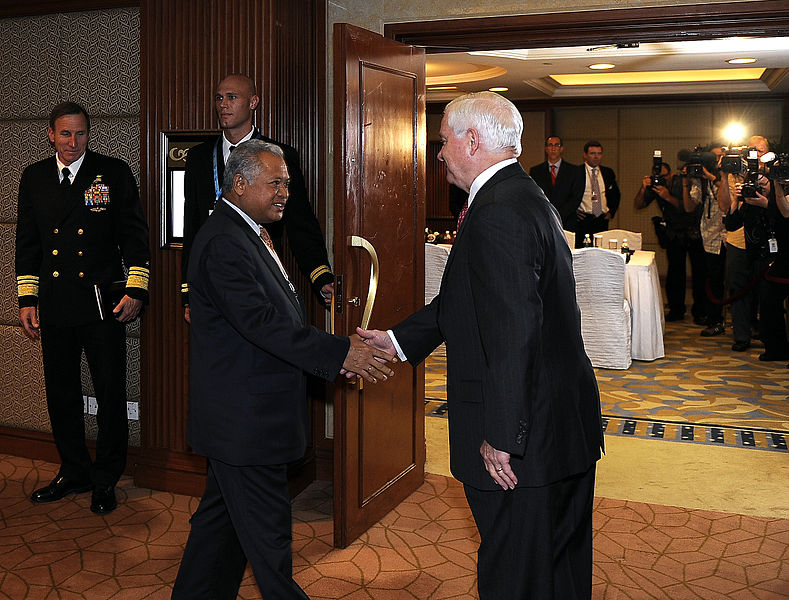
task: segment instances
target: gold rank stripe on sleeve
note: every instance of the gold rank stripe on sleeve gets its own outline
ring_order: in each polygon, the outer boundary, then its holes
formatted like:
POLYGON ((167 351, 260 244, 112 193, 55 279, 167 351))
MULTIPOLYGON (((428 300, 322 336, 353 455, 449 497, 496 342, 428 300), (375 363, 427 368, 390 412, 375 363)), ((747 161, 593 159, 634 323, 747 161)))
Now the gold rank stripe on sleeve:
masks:
POLYGON ((321 265, 312 271, 310 275, 310 281, 314 283, 317 279, 317 278, 326 273, 330 272, 330 268, 326 265, 321 265))
POLYGON ((188 293, 189 291, 189 287, 188 283, 185 282, 181 284, 181 293, 188 293))
POLYGON ((126 284, 127 287, 133 287, 148 290, 149 282, 149 268, 144 267, 133 266, 129 268, 129 272, 126 284))
POLYGON ((29 296, 38 296, 39 286, 39 277, 35 275, 21 275, 17 276, 18 292, 18 297, 29 296))

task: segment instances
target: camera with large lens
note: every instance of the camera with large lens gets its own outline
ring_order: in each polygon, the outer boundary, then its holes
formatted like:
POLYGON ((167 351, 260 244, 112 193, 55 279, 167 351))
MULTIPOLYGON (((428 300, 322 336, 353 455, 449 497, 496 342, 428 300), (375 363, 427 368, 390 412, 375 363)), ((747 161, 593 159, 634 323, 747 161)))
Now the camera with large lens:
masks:
POLYGON ((766 176, 770 179, 779 183, 784 184, 789 183, 789 154, 783 153, 776 154, 769 151, 761 157, 760 161, 763 163, 766 176))
POLYGON ((655 150, 653 153, 653 161, 650 179, 650 187, 659 186, 666 186, 667 184, 666 178, 662 174, 662 154, 661 150, 655 150))
POLYGON ((721 171, 731 174, 737 174, 744 175, 747 171, 747 164, 748 148, 744 146, 734 146, 727 149, 726 150, 721 160, 721 171))
POLYGON ((756 184, 760 174, 760 162, 756 149, 749 149, 747 157, 745 160, 746 168, 746 172, 744 181, 741 187, 740 195, 744 198, 756 198, 760 187, 756 184))
POLYGON ((684 163, 684 171, 681 175, 690 178, 700 179, 704 178, 704 173, 705 169, 711 173, 717 172, 717 158, 713 153, 704 150, 703 146, 696 146, 692 151, 684 149, 678 152, 678 159, 684 163))

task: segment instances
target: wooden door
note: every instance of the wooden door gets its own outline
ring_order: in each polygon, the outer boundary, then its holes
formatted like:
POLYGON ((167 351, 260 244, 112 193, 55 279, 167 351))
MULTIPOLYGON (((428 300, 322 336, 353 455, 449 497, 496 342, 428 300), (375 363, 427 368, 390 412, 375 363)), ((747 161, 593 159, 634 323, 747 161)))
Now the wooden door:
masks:
MULTIPOLYGON (((371 282, 372 255, 363 246, 372 247, 379 263, 377 288, 369 324, 371 328, 387 329, 422 306, 424 300, 425 120, 425 52, 347 24, 334 25, 335 74, 334 79, 335 271, 341 280, 341 294, 337 294, 335 332, 348 335, 362 322, 371 282)), ((337 385, 334 396, 334 500, 335 546, 345 547, 415 490, 424 480, 425 447, 424 432, 424 370, 398 363, 394 379, 375 385, 337 385)))

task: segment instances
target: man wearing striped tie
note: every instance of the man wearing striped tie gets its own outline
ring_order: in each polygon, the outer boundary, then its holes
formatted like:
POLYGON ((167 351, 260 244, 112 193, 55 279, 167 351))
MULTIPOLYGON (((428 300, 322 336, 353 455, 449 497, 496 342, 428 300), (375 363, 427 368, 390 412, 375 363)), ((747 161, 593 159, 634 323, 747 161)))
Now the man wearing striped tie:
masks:
POLYGON ((144 217, 134 176, 126 162, 87 150, 91 122, 84 108, 71 101, 57 105, 50 114, 48 136, 57 154, 26 167, 20 182, 16 242, 16 265, 20 321, 28 337, 41 340, 47 400, 52 432, 62 463, 59 472, 49 485, 33 492, 31 500, 36 503, 54 502, 69 494, 92 491, 91 511, 100 515, 113 511, 117 505, 113 488, 125 469, 128 440, 125 324, 137 318, 148 297, 150 249, 148 225, 144 217), (92 460, 85 442, 84 409, 79 363, 83 350, 89 365, 97 402, 96 460, 92 460))

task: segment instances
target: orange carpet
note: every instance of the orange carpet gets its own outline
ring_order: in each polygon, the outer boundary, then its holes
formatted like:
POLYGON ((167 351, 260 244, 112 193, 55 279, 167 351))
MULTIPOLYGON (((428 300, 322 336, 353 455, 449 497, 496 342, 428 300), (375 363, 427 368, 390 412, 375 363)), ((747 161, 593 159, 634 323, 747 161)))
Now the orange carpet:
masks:
MULTIPOLYGON (((11 600, 105 600, 168 599, 189 529, 188 519, 199 499, 134 487, 127 478, 118 487, 119 509, 102 518, 89 512, 89 493, 48 505, 32 505, 27 498, 34 488, 51 480, 57 465, 0 454, 0 598, 11 600)), ((752 517, 597 498, 595 504, 594 599, 732 600, 789 598, 789 520, 752 517)), ((331 485, 316 482, 294 501, 294 575, 313 600, 475 599, 475 556, 478 539, 460 484, 449 478, 429 474, 423 486, 346 550, 332 549, 331 485)), ((248 569, 239 597, 248 600, 261 598, 248 569)))

